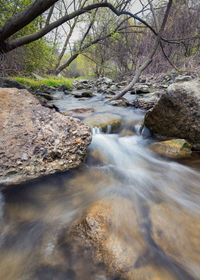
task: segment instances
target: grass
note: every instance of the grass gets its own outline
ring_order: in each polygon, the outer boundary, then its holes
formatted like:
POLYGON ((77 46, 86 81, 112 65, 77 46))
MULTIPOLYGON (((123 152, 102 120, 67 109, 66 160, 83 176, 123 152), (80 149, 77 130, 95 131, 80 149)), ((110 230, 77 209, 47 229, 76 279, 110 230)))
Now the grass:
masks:
POLYGON ((72 87, 72 82, 75 80, 72 78, 67 78, 63 77, 51 76, 46 77, 43 79, 36 79, 28 77, 18 76, 14 76, 16 77, 10 77, 10 78, 19 82, 23 84, 28 87, 35 88, 40 88, 45 85, 54 87, 62 85, 67 85, 68 87, 72 87))

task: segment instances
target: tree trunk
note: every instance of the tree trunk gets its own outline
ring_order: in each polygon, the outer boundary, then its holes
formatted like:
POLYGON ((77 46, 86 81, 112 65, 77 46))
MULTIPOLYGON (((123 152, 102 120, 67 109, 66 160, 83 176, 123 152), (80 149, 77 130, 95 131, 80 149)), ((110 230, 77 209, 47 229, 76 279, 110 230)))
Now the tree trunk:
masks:
MULTIPOLYGON (((169 0, 165 14, 163 20, 160 30, 158 34, 152 50, 147 58, 147 59, 136 71, 136 73, 134 77, 130 83, 113 99, 119 99, 123 96, 130 90, 131 90, 134 85, 136 84, 139 79, 139 78, 142 73, 149 65, 152 61, 153 57, 155 54, 159 45, 160 45, 161 37, 165 27, 168 17, 172 4, 172 0, 169 0)), ((156 21, 156 28, 158 28, 158 24, 156 21)))

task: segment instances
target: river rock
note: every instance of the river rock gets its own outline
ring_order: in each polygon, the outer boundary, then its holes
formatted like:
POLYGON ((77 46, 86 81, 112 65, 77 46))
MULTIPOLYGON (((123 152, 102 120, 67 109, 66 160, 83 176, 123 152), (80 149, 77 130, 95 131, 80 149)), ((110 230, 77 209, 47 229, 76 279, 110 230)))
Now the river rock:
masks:
POLYGON ((6 78, 0 77, 0 88, 14 88, 23 89, 27 89, 26 86, 21 83, 17 82, 17 81, 6 78))
POLYGON ((85 79, 76 79, 78 80, 74 80, 72 84, 73 88, 78 90, 82 90, 87 89, 85 90, 92 88, 93 86, 93 80, 85 79))
POLYGON ((146 113, 145 120, 145 124, 155 135, 160 136, 175 137, 185 139, 189 141, 193 146, 195 148, 200 149, 200 84, 199 80, 192 80, 192 81, 180 83, 175 83, 169 86, 166 93, 162 95, 158 102, 151 110, 146 113))
POLYGON ((82 217, 75 221, 68 232, 66 233, 64 245, 67 249, 70 244, 74 257, 84 259, 88 252, 92 257, 92 262, 96 264, 103 264, 108 275, 108 277, 115 277, 118 279, 133 280, 141 280, 145 279, 152 280, 160 279, 164 280, 175 279, 172 275, 170 275, 161 267, 152 265, 151 260, 149 263, 139 264, 143 258, 146 250, 146 244, 141 234, 132 202, 130 200, 120 197, 111 197, 106 199, 97 201, 88 207, 82 217))
POLYGON ((175 78, 175 82, 183 82, 192 80, 192 77, 188 75, 182 76, 180 75, 175 78))
POLYGON ((131 100, 131 105, 135 107, 136 108, 147 110, 151 109, 158 101, 159 100, 159 96, 162 94, 161 91, 159 91, 154 93, 150 93, 140 96, 142 95, 136 97, 132 102, 131 100))
POLYGON ((122 98, 119 100, 112 100, 109 102, 112 106, 123 107, 127 107, 129 104, 128 100, 124 99, 126 98, 122 98))
POLYGON ((150 89, 148 85, 144 84, 136 84, 131 92, 131 94, 139 94, 150 93, 150 89))
POLYGON ((94 95, 92 91, 88 90, 74 90, 76 91, 72 91, 72 95, 74 95, 74 97, 78 98, 89 97, 93 97, 94 95))
POLYGON ((173 139, 171 140, 163 141, 150 144, 149 147, 151 150, 160 155, 165 156, 171 158, 186 158, 190 156, 191 156, 191 145, 186 140, 182 139, 173 139))
POLYGON ((57 89, 58 91, 62 91, 66 94, 70 93, 71 89, 68 85, 60 85, 62 86, 58 86, 57 89))
POLYGON ((102 77, 98 78, 98 80, 96 82, 97 86, 100 85, 101 85, 105 84, 110 86, 114 83, 113 82, 110 78, 106 77, 102 77))
POLYGON ((43 98, 48 101, 50 101, 54 99, 53 97, 54 96, 49 93, 46 93, 42 91, 38 90, 35 92, 36 97, 40 100, 43 98))
POLYGON ((17 183, 44 175, 66 170, 78 166, 83 159, 86 153, 86 149, 91 140, 91 136, 89 128, 78 120, 65 116, 46 107, 41 106, 38 100, 30 93, 26 90, 8 89, 0 89, 0 104, 1 108, 0 117, 0 182, 6 184, 17 183))
POLYGON ((180 268, 184 267, 193 277, 189 277, 185 272, 185 278, 183 278, 179 275, 180 279, 199 279, 200 253, 200 224, 199 215, 188 211, 188 212, 181 208, 170 207, 164 203, 163 203, 152 206, 150 213, 150 216, 152 224, 152 236, 157 245, 163 250, 163 252, 171 258, 171 260, 178 264, 180 268))
POLYGON ((64 112, 62 114, 66 116, 70 116, 81 119, 81 120, 87 117, 93 113, 94 113, 95 109, 94 111, 94 108, 74 108, 76 109, 72 109, 64 112))
POLYGON ((94 114, 88 117, 83 120, 84 123, 91 127, 97 127, 101 128, 103 132, 106 132, 108 127, 110 127, 110 131, 113 132, 114 132, 120 127, 122 120, 122 119, 119 115, 115 114, 107 113, 96 113, 98 114, 94 114))

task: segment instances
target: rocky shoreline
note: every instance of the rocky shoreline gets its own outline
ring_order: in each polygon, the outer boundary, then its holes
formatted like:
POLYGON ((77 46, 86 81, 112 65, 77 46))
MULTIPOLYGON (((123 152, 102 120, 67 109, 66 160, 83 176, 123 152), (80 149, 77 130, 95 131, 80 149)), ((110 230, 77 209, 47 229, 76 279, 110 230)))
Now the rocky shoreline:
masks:
MULTIPOLYGON (((72 90, 66 86, 61 86, 58 88, 45 87, 36 91, 32 94, 26 90, 24 86, 16 82, 4 78, 0 79, 0 97, 1 115, 0 124, 1 128, 0 175, 1 184, 19 183, 30 179, 60 171, 68 170, 70 168, 77 167, 83 160, 86 154, 86 150, 91 141, 91 134, 89 126, 100 127, 105 133, 109 125, 111 127, 110 131, 116 132, 121 123, 121 118, 115 114, 105 114, 95 115, 93 108, 81 108, 73 110, 60 114, 55 105, 48 102, 56 98, 62 98, 62 95, 73 96, 73 98, 88 100, 94 96, 97 92, 101 94, 105 97, 109 97, 106 102, 110 105, 114 106, 139 108, 146 111, 144 124, 157 139, 166 140, 176 138, 187 140, 194 150, 200 150, 200 81, 188 75, 175 77, 168 75, 159 80, 150 80, 146 78, 141 78, 140 81, 129 94, 134 95, 135 99, 130 101, 125 97, 120 100, 110 100, 125 84, 125 82, 115 83, 110 79, 103 77, 96 80, 74 80, 72 90), (83 123, 78 119, 84 119, 83 123)), ((166 148, 166 143, 162 146, 158 143, 159 149, 153 148, 159 153, 163 156, 163 146, 166 152, 166 156, 170 155, 170 151, 166 148), (162 147, 162 151, 158 151, 162 147)), ((183 145, 177 146, 178 141, 173 148, 173 140, 169 148, 180 154, 183 145)), ((188 147, 187 155, 191 153, 188 147)))

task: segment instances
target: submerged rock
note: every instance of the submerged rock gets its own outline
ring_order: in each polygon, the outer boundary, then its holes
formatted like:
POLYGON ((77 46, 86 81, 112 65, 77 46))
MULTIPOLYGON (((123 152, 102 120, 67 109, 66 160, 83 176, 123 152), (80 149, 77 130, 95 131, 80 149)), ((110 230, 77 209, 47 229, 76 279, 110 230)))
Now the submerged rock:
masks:
POLYGON ((165 156, 171 158, 183 158, 191 156, 191 147, 190 143, 183 139, 173 139, 171 140, 163 141, 150 144, 149 147, 152 150, 160 155, 165 156))
POLYGON ((78 118, 82 120, 83 119, 90 115, 92 112, 93 114, 95 110, 92 108, 74 108, 76 109, 72 109, 64 112, 62 114, 66 116, 70 116, 78 118))
POLYGON ((83 120, 84 123, 91 127, 97 127, 101 128, 103 132, 106 132, 109 125, 111 132, 117 131, 116 130, 120 127, 122 120, 122 119, 119 115, 115 114, 107 113, 96 113, 98 114, 94 114, 88 117, 83 120))
POLYGON ((152 223, 152 236, 155 242, 172 261, 179 266, 179 279, 199 279, 200 253, 200 226, 199 215, 191 212, 187 212, 181 208, 176 208, 170 207, 164 203, 154 205, 150 211, 150 215, 152 223), (187 269, 187 272, 182 270, 182 268, 187 269), (188 271, 191 275, 186 275, 188 271), (181 272, 185 277, 181 277, 181 272), (193 277, 189 276, 192 275, 193 277))
POLYGON ((193 147, 199 149, 200 147, 200 84, 199 80, 194 80, 189 82, 177 83, 173 84, 169 86, 166 93, 162 95, 160 99, 156 105, 151 109, 153 110, 148 111, 145 117, 145 124, 155 135, 160 136, 175 137, 185 139, 191 143, 193 147))
POLYGON ((41 105, 37 99, 30 93, 26 90, 8 89, 0 89, 0 104, 1 108, 0 117, 0 182, 4 184, 18 183, 23 181, 59 171, 63 171, 77 166, 81 163, 86 153, 86 149, 91 141, 91 135, 88 127, 76 119, 64 116, 55 111, 41 105))
POLYGON ((80 257, 83 259, 87 256, 89 252, 92 257, 91 261, 96 265, 103 264, 107 273, 108 277, 117 277, 117 279, 138 280, 147 279, 151 280, 160 279, 164 280, 175 279, 174 277, 161 266, 154 265, 152 261, 142 263, 147 249, 146 242, 141 233, 136 214, 132 203, 130 200, 120 197, 111 197, 106 199, 97 201, 88 207, 83 216, 75 222, 65 236, 65 242, 62 243, 67 249, 70 243, 74 258, 80 257))

